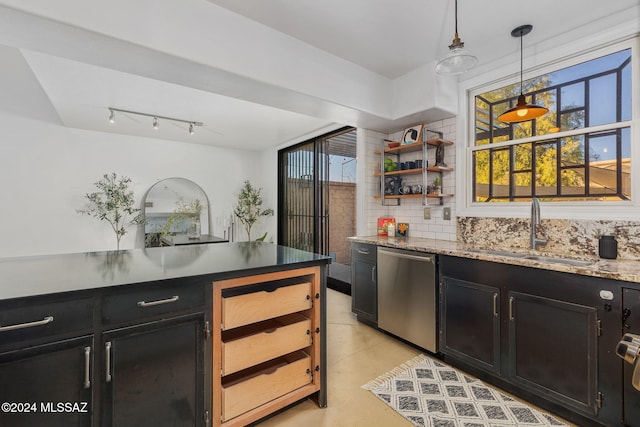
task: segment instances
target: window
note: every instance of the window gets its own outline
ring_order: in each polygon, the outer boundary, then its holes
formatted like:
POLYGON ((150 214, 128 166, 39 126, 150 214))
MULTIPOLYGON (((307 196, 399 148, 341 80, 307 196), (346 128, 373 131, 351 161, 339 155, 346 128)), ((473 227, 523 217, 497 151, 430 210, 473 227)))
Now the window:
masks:
POLYGON ((559 202, 568 201, 622 201, 631 199, 631 122, 632 118, 631 61, 631 49, 626 49, 524 81, 522 90, 528 103, 546 106, 550 111, 545 115, 530 121, 510 124, 496 120, 501 113, 514 106, 520 93, 520 84, 510 85, 475 95, 475 138, 471 149, 472 169, 472 201, 477 202, 502 202, 525 201, 535 196, 545 201, 559 202))

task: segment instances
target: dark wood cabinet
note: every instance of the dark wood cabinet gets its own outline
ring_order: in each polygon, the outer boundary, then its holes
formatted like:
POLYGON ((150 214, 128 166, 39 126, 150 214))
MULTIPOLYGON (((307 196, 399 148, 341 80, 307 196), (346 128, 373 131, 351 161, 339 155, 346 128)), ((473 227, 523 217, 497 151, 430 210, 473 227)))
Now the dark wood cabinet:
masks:
POLYGON ((133 427, 169 425, 174 426, 199 426, 204 424, 205 411, 203 407, 204 399, 204 353, 203 338, 204 334, 203 317, 156 322, 148 325, 130 327, 104 333, 102 347, 104 354, 102 380, 102 426, 133 427))
POLYGON ((0 354, 0 401, 4 405, 0 414, 0 425, 4 427, 20 427, 43 426, 59 427, 92 426, 93 354, 93 336, 78 338, 54 342, 0 354))
POLYGON ((558 403, 594 415, 598 412, 597 339, 598 329, 596 308, 539 296, 515 292, 509 292, 509 378, 522 387, 533 392, 546 395, 558 403))
POLYGON ((352 245, 352 262, 351 266, 352 282, 352 310, 357 316, 358 320, 376 325, 378 320, 377 307, 377 252, 377 246, 372 244, 358 243, 354 242, 352 245))
POLYGON ((534 268, 447 256, 440 256, 440 269, 442 288, 441 299, 440 348, 447 361, 532 402, 581 425, 617 425, 622 417, 622 364, 615 354, 615 347, 621 336, 621 304, 616 303, 622 296, 621 283, 606 279, 534 268))
MULTIPOLYGON (((635 389, 632 384, 632 376, 635 366, 628 363, 623 363, 624 368, 623 385, 623 406, 624 410, 623 419, 626 426, 633 427, 640 427, 640 390, 635 389)), ((622 307, 622 311, 623 329, 621 335, 625 333, 640 334, 640 289, 623 288, 622 307)))
POLYGON ((442 277, 441 281, 440 320, 440 349, 442 353, 460 358, 489 372, 500 373, 500 288, 459 280, 448 277, 442 277))

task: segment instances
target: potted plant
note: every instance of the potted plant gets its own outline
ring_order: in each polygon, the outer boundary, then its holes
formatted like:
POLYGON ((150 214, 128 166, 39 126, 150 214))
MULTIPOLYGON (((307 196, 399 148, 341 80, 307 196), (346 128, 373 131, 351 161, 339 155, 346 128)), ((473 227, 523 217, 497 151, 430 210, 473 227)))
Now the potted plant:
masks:
POLYGON ((441 193, 441 182, 440 177, 435 177, 433 181, 433 192, 438 195, 442 194, 441 193))
POLYGON ((178 224, 184 221, 187 222, 187 237, 190 239, 197 239, 201 237, 201 226, 200 222, 202 207, 200 200, 196 198, 196 199, 190 202, 186 202, 183 196, 178 195, 178 199, 176 202, 176 208, 169 217, 160 232, 160 238, 166 237, 171 233, 171 229, 174 224, 178 224))
POLYGON ((86 194, 88 201, 84 209, 78 210, 78 213, 92 216, 102 221, 107 221, 112 228, 116 236, 117 249, 119 250, 121 237, 125 235, 129 226, 143 224, 145 223, 144 215, 139 208, 134 208, 134 193, 128 189, 131 179, 125 176, 118 179, 116 173, 102 175, 103 178, 93 184, 100 190, 95 192, 86 194))
POLYGON ((249 242, 251 239, 251 228, 261 217, 274 215, 274 211, 270 208, 262 210, 263 200, 261 194, 261 188, 255 189, 247 179, 242 187, 238 197, 238 201, 233 214, 235 214, 243 225, 247 233, 249 242))

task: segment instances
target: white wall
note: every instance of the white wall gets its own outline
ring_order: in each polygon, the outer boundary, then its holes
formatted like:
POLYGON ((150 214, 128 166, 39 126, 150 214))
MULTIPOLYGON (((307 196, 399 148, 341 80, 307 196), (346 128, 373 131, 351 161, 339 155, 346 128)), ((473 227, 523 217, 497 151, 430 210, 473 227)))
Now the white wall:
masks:
MULTIPOLYGON (((242 182, 246 179, 259 186, 263 185, 263 164, 260 153, 225 149, 201 145, 103 133, 74 129, 42 121, 0 113, 0 126, 2 133, 0 144, 0 181, 4 184, 0 193, 2 212, 0 216, 0 257, 107 250, 116 249, 115 235, 107 223, 77 213, 85 204, 85 194, 95 190, 94 183, 104 174, 113 172, 132 178, 131 188, 139 205, 144 194, 155 182, 168 177, 183 177, 198 183, 208 195, 211 206, 212 229, 215 235, 223 236, 223 217, 231 214, 242 182)), ((121 241, 121 250, 141 246, 136 241, 137 227, 131 227, 121 241)), ((255 226, 255 236, 270 224, 263 223, 255 226)), ((267 206, 275 208, 275 200, 264 200, 267 206)), ((245 232, 241 232, 241 240, 246 240, 245 232)))

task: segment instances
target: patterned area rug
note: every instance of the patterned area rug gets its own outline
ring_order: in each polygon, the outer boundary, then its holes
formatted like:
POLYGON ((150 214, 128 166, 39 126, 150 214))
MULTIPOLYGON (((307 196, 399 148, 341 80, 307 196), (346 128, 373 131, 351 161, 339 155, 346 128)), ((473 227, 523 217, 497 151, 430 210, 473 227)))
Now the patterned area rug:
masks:
POLYGON ((544 426, 568 426, 553 416, 540 411, 510 397, 496 389, 488 386, 481 381, 457 370, 439 361, 421 354, 397 368, 371 381, 361 388, 369 390, 379 398, 416 426, 423 427, 544 426))

